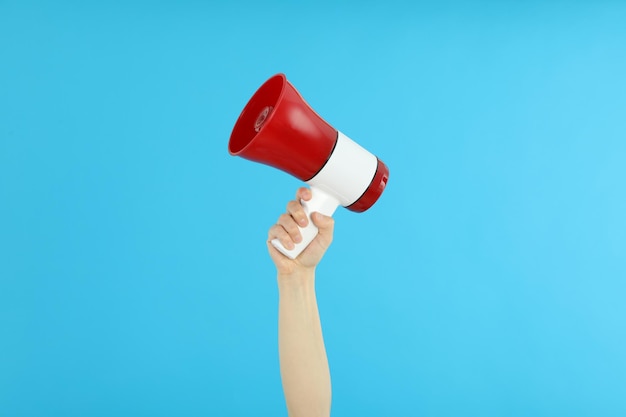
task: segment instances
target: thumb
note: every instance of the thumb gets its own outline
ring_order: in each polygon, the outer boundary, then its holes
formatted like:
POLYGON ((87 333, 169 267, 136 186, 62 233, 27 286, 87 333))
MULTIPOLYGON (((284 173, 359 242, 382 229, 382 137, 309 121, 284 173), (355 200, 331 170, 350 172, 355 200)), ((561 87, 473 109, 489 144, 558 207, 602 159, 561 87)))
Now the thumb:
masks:
POLYGON ((313 221, 314 225, 318 227, 320 234, 330 236, 332 239, 332 235, 334 226, 334 220, 332 217, 324 215, 318 212, 311 213, 311 220, 313 221))

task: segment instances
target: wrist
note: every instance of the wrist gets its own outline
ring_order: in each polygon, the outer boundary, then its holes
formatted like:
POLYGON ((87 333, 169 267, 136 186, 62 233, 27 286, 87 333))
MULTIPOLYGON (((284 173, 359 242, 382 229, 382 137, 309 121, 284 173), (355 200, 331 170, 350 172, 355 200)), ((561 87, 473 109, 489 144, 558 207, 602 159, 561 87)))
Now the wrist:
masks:
POLYGON ((315 276, 315 266, 310 268, 298 268, 293 271, 287 272, 278 272, 277 278, 279 289, 283 288, 298 287, 309 287, 314 286, 315 276))

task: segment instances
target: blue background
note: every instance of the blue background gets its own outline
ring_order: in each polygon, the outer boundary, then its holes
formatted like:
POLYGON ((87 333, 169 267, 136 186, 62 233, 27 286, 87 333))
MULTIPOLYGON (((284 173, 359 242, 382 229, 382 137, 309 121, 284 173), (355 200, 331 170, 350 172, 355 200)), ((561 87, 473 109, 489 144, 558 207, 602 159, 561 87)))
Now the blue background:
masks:
POLYGON ((410 2, 228 2, 65 2, 35 3, 1 0, 0 5, 0 416, 286 416, 277 355, 277 294, 274 268, 265 250, 266 233, 301 183, 280 171, 227 155, 227 143, 233 124, 250 95, 273 73, 283 72, 321 116, 385 161, 392 171, 388 187, 379 202, 365 214, 337 211, 335 242, 318 269, 317 289, 333 382, 333 416, 626 416, 626 3, 617 1, 416 3, 410 2))

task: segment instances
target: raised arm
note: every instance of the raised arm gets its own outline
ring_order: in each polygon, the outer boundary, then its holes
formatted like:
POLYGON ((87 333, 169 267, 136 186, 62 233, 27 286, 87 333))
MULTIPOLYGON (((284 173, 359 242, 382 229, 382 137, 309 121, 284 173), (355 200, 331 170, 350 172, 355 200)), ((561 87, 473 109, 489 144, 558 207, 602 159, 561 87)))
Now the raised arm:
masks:
POLYGON ((309 246, 294 260, 289 259, 273 247, 269 241, 277 237, 288 250, 301 239, 297 225, 306 225, 307 219, 299 199, 309 200, 311 196, 310 190, 301 187, 297 192, 296 200, 288 202, 287 211, 279 217, 278 223, 270 228, 267 247, 276 266, 279 294, 279 354, 282 383, 288 411, 289 417, 329 416, 331 405, 331 380, 315 293, 315 269, 332 240, 333 230, 333 219, 314 212, 311 219, 319 229, 319 234, 309 246))

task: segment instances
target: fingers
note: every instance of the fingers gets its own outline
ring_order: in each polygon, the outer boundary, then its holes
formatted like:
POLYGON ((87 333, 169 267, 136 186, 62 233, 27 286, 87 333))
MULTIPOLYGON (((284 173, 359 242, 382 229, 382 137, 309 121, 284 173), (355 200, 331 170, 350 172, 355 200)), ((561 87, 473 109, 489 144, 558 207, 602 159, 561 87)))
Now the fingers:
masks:
POLYGON ((318 237, 323 247, 327 248, 331 243, 333 239, 334 224, 334 220, 332 217, 326 216, 318 212, 314 212, 311 216, 312 221, 318 229, 318 237))
POLYGON ((305 227, 308 223, 308 219, 305 211, 302 205, 299 201, 290 201, 287 205, 287 214, 301 227, 305 227))
POLYGON ((305 211, 299 199, 307 200, 311 198, 311 193, 309 189, 303 187, 297 190, 296 196, 297 200, 290 201, 287 205, 287 212, 281 215, 278 220, 277 224, 271 227, 269 233, 268 237, 270 241, 276 237, 285 248, 290 250, 294 248, 295 244, 302 242, 302 236, 298 226, 305 227, 308 223, 308 219, 305 211))
MULTIPOLYGON (((308 225, 309 220, 300 200, 309 201, 312 197, 311 191, 307 188, 301 187, 296 194, 296 200, 293 200, 288 203, 286 212, 279 217, 277 223, 270 228, 268 239, 270 241, 276 238, 286 249, 290 250, 294 248, 296 244, 302 242, 302 237, 300 229, 308 225)), ((318 212, 311 213, 311 220, 319 230, 320 242, 324 248, 329 246, 333 238, 334 220, 332 217, 324 215, 318 212)))
POLYGON ((268 243, 274 239, 278 239, 284 248, 290 250, 295 247, 295 238, 290 235, 285 228, 281 224, 277 223, 270 228, 268 235, 268 243))
POLYGON ((321 230, 328 230, 332 231, 334 224, 334 220, 332 217, 324 215, 318 212, 311 213, 311 218, 314 224, 321 230))
POLYGON ((302 200, 307 201, 311 199, 312 198, 312 194, 310 189, 305 187, 301 187, 297 190, 296 195, 296 200, 298 201, 302 200))

